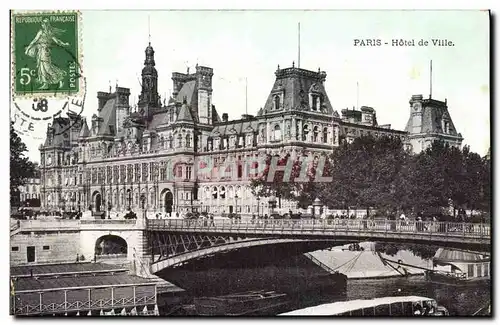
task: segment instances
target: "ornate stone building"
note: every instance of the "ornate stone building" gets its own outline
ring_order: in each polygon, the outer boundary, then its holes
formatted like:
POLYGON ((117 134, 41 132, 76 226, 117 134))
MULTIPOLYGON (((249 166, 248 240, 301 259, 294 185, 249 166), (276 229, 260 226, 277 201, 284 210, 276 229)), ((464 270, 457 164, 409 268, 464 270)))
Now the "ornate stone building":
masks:
POLYGON ((418 153, 424 150, 432 144, 436 140, 441 140, 447 143, 451 146, 461 147, 463 139, 462 135, 458 132, 454 125, 448 110, 447 100, 443 101, 435 100, 430 97, 424 100, 422 95, 413 95, 410 101, 410 116, 407 124, 405 130, 409 134, 408 141, 414 153, 418 153))
MULTIPOLYGON (((216 213, 238 212, 244 215, 268 213, 268 203, 253 196, 248 186, 247 172, 251 161, 262 159, 269 153, 277 155, 295 154, 305 151, 314 156, 330 152, 342 141, 349 141, 364 134, 382 135, 387 134, 407 138, 407 132, 390 129, 390 125, 378 125, 375 109, 362 106, 360 110, 342 110, 340 115, 332 108, 324 86, 327 74, 322 71, 311 71, 295 67, 275 70, 276 79, 265 104, 255 116, 245 114, 238 120, 229 120, 226 113, 220 115, 212 102, 212 84, 213 68, 198 66, 194 73, 172 73, 174 90, 170 98, 162 102, 158 93, 158 73, 155 67, 154 51, 150 44, 146 49, 142 80, 142 88, 138 103, 130 103, 130 89, 117 86, 114 92, 98 92, 98 113, 93 115, 89 126, 85 118, 71 115, 66 118, 57 118, 48 129, 46 142, 41 148, 41 186, 42 206, 46 209, 85 210, 91 208, 94 212, 107 211, 123 213, 126 209, 169 212, 174 211, 185 212, 194 209, 216 213), (232 177, 215 177, 228 172, 232 177)), ((293 208, 292 202, 283 202, 284 208, 293 208)))

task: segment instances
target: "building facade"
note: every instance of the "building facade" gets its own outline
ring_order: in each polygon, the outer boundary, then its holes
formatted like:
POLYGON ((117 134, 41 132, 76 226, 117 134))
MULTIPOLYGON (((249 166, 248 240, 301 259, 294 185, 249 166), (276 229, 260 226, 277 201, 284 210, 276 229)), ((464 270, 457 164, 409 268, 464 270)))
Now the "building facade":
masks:
MULTIPOLYGON (((140 96, 137 103, 130 103, 130 89, 117 86, 114 92, 98 92, 98 114, 92 115, 90 127, 83 116, 70 115, 66 118, 56 118, 48 129, 45 143, 41 148, 41 188, 42 206, 47 209, 107 211, 122 213, 128 209, 153 212, 185 212, 193 209, 215 213, 236 212, 245 215, 268 212, 269 204, 252 195, 249 186, 248 169, 251 161, 261 161, 269 154, 283 156, 289 154, 293 157, 304 152, 313 156, 326 155, 343 141, 350 141, 364 134, 400 136, 407 141, 409 132, 390 129, 390 125, 378 125, 375 110, 369 107, 342 110, 340 115, 332 108, 325 87, 326 73, 322 71, 311 71, 295 67, 275 70, 276 79, 264 106, 254 115, 247 114, 236 120, 229 120, 227 112, 220 115, 212 101, 212 85, 213 69, 197 65, 194 73, 172 73, 173 91, 171 97, 162 101, 158 93, 158 73, 155 67, 154 50, 150 44, 146 49, 140 96), (231 177, 219 177, 230 173, 231 177)), ((295 203, 285 202, 285 208, 293 208, 295 203)))
POLYGON ((27 179, 24 185, 19 186, 20 202, 21 206, 30 206, 34 205, 38 206, 38 202, 41 198, 40 183, 41 183, 40 172, 37 167, 34 174, 34 177, 27 179))

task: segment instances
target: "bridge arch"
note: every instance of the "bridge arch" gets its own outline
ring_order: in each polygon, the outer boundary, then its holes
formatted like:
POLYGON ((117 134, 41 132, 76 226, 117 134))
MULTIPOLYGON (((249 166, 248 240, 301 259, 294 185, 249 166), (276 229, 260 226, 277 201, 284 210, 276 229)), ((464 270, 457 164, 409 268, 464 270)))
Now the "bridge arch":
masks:
POLYGON ((128 246, 127 241, 123 238, 119 236, 115 235, 108 235, 110 234, 99 237, 95 243, 94 254, 95 256, 110 255, 126 255, 128 252, 128 246))
POLYGON ((190 250, 186 248, 178 250, 177 254, 173 254, 169 256, 158 256, 158 259, 151 264, 151 272, 156 275, 164 270, 172 268, 195 260, 202 259, 218 254, 222 254, 247 248, 267 247, 271 248, 277 245, 285 245, 289 248, 292 247, 294 248, 301 247, 302 252, 306 252, 346 244, 345 241, 339 242, 328 239, 302 239, 280 238, 248 238, 244 239, 240 238, 236 239, 231 237, 225 238, 219 237, 209 246, 205 246, 190 250))

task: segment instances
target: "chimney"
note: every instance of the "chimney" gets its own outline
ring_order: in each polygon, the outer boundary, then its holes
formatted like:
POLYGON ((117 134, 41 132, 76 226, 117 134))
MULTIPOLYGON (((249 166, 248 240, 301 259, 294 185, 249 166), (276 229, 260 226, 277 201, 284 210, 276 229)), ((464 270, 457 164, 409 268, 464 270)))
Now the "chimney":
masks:
POLYGON ((224 122, 228 122, 228 114, 227 113, 223 113, 222 116, 222 121, 224 122))

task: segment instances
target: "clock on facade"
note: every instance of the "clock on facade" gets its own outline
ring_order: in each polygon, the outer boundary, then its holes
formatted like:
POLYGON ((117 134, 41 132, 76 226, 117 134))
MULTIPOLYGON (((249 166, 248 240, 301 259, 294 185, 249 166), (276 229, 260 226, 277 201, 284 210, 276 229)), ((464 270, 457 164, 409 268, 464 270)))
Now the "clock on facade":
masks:
POLYGON ((420 111, 421 107, 421 104, 419 103, 414 103, 413 106, 413 110, 416 111, 420 111))

